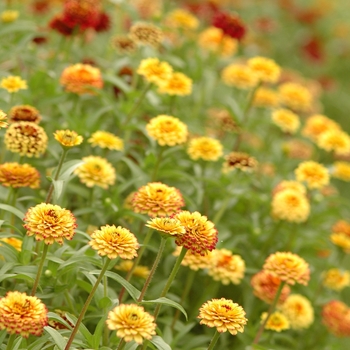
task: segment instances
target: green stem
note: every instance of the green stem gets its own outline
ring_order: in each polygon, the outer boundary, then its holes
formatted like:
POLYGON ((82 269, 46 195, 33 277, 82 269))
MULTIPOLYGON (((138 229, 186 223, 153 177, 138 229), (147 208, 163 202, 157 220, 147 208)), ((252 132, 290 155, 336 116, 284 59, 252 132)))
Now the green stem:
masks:
POLYGON ((152 182, 156 181, 156 179, 159 167, 162 159, 163 153, 165 149, 164 147, 161 147, 160 151, 159 151, 156 163, 154 167, 153 173, 151 179, 152 182))
POLYGON ((159 262, 164 250, 167 239, 162 237, 161 240, 160 246, 155 260, 153 264, 153 265, 148 277, 145 282, 140 295, 137 301, 140 302, 142 301, 145 294, 153 277, 156 270, 158 266, 159 262))
POLYGON ((77 332, 86 312, 89 305, 101 281, 108 267, 110 260, 107 258, 97 279, 81 311, 78 319, 68 340, 65 350, 69 350, 77 332))
MULTIPOLYGON (((165 297, 167 293, 170 288, 172 283, 176 276, 181 265, 181 263, 187 251, 187 249, 183 247, 182 246, 182 250, 180 252, 179 256, 178 256, 174 266, 171 273, 163 290, 160 296, 161 297, 165 297)), ((157 304, 157 305, 154 312, 154 316, 155 320, 156 320, 160 310, 161 306, 161 304, 157 304)))
POLYGON ((133 115, 141 104, 147 93, 150 89, 152 85, 149 83, 150 84, 146 85, 140 96, 137 101, 127 115, 124 124, 127 125, 128 125, 133 115))
POLYGON ((268 321, 276 306, 281 294, 283 288, 286 282, 282 281, 279 286, 272 304, 270 305, 267 316, 262 324, 261 324, 259 329, 253 342, 253 344, 258 344, 258 343, 263 332, 268 321))
POLYGON ((45 244, 43 250, 41 260, 38 269, 35 281, 31 292, 31 296, 35 296, 36 292, 39 282, 42 272, 45 260, 49 248, 49 244, 45 244))
POLYGON ((230 199, 231 199, 231 195, 230 195, 226 197, 226 198, 223 202, 219 210, 216 214, 213 220, 213 222, 216 226, 225 212, 229 203, 230 199))
POLYGON ((271 231, 271 232, 262 249, 263 256, 266 256, 267 252, 267 250, 271 245, 274 240, 277 233, 280 229, 284 221, 280 220, 271 231))
POLYGON ((13 345, 16 338, 16 334, 11 334, 8 341, 7 345, 6 350, 11 350, 13 349, 13 345))
POLYGON ((207 350, 211 350, 214 349, 215 345, 217 342, 220 335, 220 334, 216 329, 216 331, 207 349, 207 350))
MULTIPOLYGON (((102 344, 103 346, 107 346, 108 344, 109 335, 109 331, 108 327, 104 327, 104 330, 102 344)), ((106 298, 108 295, 108 281, 107 276, 104 275, 103 277, 103 281, 104 297, 106 298)), ((104 314, 107 314, 108 308, 104 308, 104 314)))
POLYGON ((126 343, 124 340, 125 339, 121 339, 118 346, 116 350, 122 350, 124 347, 126 343))

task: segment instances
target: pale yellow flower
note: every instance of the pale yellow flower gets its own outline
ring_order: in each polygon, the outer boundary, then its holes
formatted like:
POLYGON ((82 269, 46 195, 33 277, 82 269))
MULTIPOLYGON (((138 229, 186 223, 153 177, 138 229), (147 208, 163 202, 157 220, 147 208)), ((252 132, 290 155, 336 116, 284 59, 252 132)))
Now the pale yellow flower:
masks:
POLYGON ((8 76, 7 78, 3 78, 0 83, 0 87, 7 90, 10 93, 18 92, 19 90, 24 89, 24 90, 28 88, 27 86, 27 82, 20 77, 18 76, 8 76))

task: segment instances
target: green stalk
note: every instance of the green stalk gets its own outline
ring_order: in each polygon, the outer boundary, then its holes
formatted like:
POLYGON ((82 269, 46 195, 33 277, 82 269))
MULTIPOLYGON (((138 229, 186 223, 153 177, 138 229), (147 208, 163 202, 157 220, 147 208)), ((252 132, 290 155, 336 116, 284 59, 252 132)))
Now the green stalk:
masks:
MULTIPOLYGON (((187 251, 187 249, 183 247, 176 261, 171 273, 163 290, 160 296, 161 297, 165 297, 167 293, 170 288, 172 283, 176 276, 181 265, 181 263, 187 251)), ((156 320, 160 310, 161 306, 161 304, 157 304, 157 305, 154 312, 154 316, 155 320, 156 320)))
POLYGON ((211 350, 214 349, 215 345, 216 344, 218 339, 220 335, 220 334, 216 329, 216 331, 210 343, 208 348, 207 349, 207 350, 211 350))
POLYGON ((13 345, 16 338, 16 334, 11 334, 9 338, 8 343, 6 349, 7 350, 11 350, 13 349, 13 345))
POLYGON ((118 346, 116 350, 122 350, 124 347, 126 343, 124 340, 125 339, 121 339, 118 346))
POLYGON ((69 350, 77 332, 86 312, 89 305, 101 281, 108 267, 110 260, 107 258, 100 273, 100 274, 97 279, 81 311, 78 319, 68 340, 65 350, 69 350))
POLYGON ((45 260, 49 248, 49 244, 45 244, 43 250, 41 260, 38 269, 35 281, 31 292, 31 296, 35 296, 36 292, 39 282, 42 272, 45 260))
POLYGON ((216 226, 225 212, 229 203, 229 202, 232 197, 231 195, 230 195, 226 197, 221 206, 219 210, 216 214, 213 220, 213 222, 216 226))
POLYGON ((270 305, 267 316, 264 321, 261 325, 259 329, 253 342, 253 344, 258 344, 258 343, 263 332, 268 321, 276 306, 280 296, 285 283, 286 282, 282 281, 279 286, 272 304, 270 305))
POLYGON ((154 167, 153 173, 151 179, 152 182, 155 182, 157 177, 158 170, 162 159, 163 153, 165 149, 164 147, 161 147, 160 151, 159 151, 156 163, 154 167))
MULTIPOLYGON (((109 331, 108 327, 104 327, 104 329, 102 343, 103 346, 107 346, 108 344, 109 335, 109 331)), ((103 277, 103 281, 104 297, 106 298, 108 295, 108 281, 107 276, 104 275, 103 277)), ((108 308, 104 308, 104 314, 107 314, 108 308)))

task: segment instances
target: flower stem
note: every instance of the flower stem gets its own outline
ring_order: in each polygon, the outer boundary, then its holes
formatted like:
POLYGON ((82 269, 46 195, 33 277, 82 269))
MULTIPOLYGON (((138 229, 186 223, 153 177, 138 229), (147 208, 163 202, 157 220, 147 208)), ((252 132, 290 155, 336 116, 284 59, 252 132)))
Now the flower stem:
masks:
MULTIPOLYGON (((183 247, 176 261, 171 273, 163 290, 160 296, 161 297, 165 297, 167 293, 170 288, 172 283, 176 276, 180 267, 182 261, 187 251, 187 249, 183 247)), ((157 304, 157 305, 154 312, 154 316, 155 320, 156 320, 160 310, 161 304, 157 304)))
POLYGON ((283 280, 280 284, 273 301, 269 308, 268 313, 263 323, 261 324, 259 329, 253 342, 253 344, 258 344, 258 343, 263 332, 268 321, 276 306, 281 294, 283 288, 285 284, 285 283, 283 280))
MULTIPOLYGON (((104 327, 104 331, 103 335, 102 344, 103 346, 107 346, 108 345, 109 331, 108 327, 104 327)), ((104 295, 105 299, 108 295, 108 281, 107 276, 104 275, 103 278, 104 295)), ((108 308, 104 308, 104 314, 107 314, 108 308)))
POLYGON ((153 173, 151 179, 152 182, 156 181, 158 171, 162 158, 163 153, 165 148, 163 147, 161 147, 160 151, 159 151, 156 163, 154 167, 153 173))
POLYGON ((12 350, 13 348, 14 342, 16 338, 16 334, 11 334, 8 341, 7 345, 6 350, 12 350))
POLYGON ((35 281, 31 292, 31 296, 35 296, 36 292, 39 282, 42 272, 46 256, 48 251, 49 245, 47 244, 45 244, 43 250, 41 260, 38 269, 35 281))
POLYGON ((83 307, 81 311, 78 319, 75 325, 65 348, 65 350, 69 350, 77 332, 86 312, 89 305, 101 281, 108 267, 110 260, 108 259, 107 258, 98 277, 83 307))
POLYGON ((151 87, 151 84, 147 84, 149 85, 146 85, 140 96, 132 108, 127 115, 125 120, 124 125, 128 125, 133 115, 136 111, 145 97, 147 93, 151 87))
POLYGON ((207 350, 211 350, 214 349, 215 345, 216 344, 218 339, 220 335, 220 334, 216 329, 216 331, 207 349, 207 350))
POLYGON ((166 242, 167 239, 162 237, 161 240, 160 246, 155 260, 153 264, 152 268, 148 277, 141 291, 141 293, 137 301, 140 302, 142 301, 145 294, 153 277, 157 267, 158 267, 159 262, 164 250, 166 242))
POLYGON ((118 346, 116 350, 122 350, 124 347, 126 343, 124 340, 125 339, 121 339, 118 346))

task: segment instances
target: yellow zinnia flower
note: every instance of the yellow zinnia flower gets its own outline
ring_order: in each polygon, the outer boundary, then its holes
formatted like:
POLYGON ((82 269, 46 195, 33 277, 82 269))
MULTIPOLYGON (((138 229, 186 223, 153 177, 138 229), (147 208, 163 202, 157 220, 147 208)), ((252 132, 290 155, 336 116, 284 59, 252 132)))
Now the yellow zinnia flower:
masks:
MULTIPOLYGON (((211 264, 211 259, 215 250, 211 251, 212 252, 208 251, 206 255, 202 255, 195 253, 191 250, 187 250, 185 255, 180 265, 187 266, 192 270, 197 271, 200 269, 204 269, 208 268, 211 264)), ((179 256, 180 252, 183 248, 180 246, 176 246, 176 248, 174 252, 173 253, 174 256, 179 256)))
POLYGON ((173 73, 172 73, 168 80, 166 80, 159 82, 159 87, 158 92, 162 94, 167 94, 173 96, 177 95, 180 96, 190 95, 192 92, 192 80, 184 74, 179 72, 175 72, 173 73))
POLYGON ((16 188, 22 187, 39 188, 40 180, 40 173, 35 168, 28 164, 21 164, 14 162, 12 163, 4 163, 0 165, 0 182, 2 186, 16 188))
POLYGON ((274 60, 268 58, 262 57, 254 57, 250 59, 249 59, 247 63, 248 65, 258 77, 261 82, 274 83, 276 83, 279 79, 281 72, 281 68, 276 64, 274 60))
POLYGON ((178 220, 173 218, 166 217, 164 218, 154 218, 148 221, 147 220, 146 226, 158 231, 165 233, 164 237, 174 236, 176 237, 180 235, 183 235, 186 231, 185 227, 180 224, 182 223, 178 220))
POLYGON ((168 62, 161 61, 157 58, 148 58, 142 60, 137 70, 137 74, 142 76, 150 83, 161 84, 170 79, 173 72, 173 69, 168 62))
POLYGON ((101 148, 107 148, 111 150, 115 150, 120 151, 124 149, 124 144, 123 140, 111 133, 106 131, 95 131, 91 136, 88 140, 88 141, 93 147, 97 146, 101 148))
POLYGON ((7 118, 7 114, 5 113, 1 110, 0 111, 0 129, 2 128, 6 128, 8 127, 8 123, 6 122, 7 118))
POLYGON ((180 8, 178 8, 174 10, 167 14, 165 21, 168 26, 178 28, 185 30, 188 29, 192 30, 196 29, 199 25, 199 20, 188 11, 184 9, 180 8))
POLYGON ((83 142, 83 137, 79 135, 74 131, 66 130, 58 130, 54 133, 54 137, 62 146, 67 147, 71 147, 79 145, 83 142))
POLYGON ((350 272, 348 271, 343 271, 336 268, 333 268, 323 273, 322 277, 323 281, 322 282, 324 286, 328 288, 333 290, 340 291, 344 288, 348 286, 350 286, 350 272))
POLYGON ((222 81, 227 85, 236 87, 240 89, 250 89, 256 86, 258 82, 258 77, 254 71, 250 67, 239 64, 232 63, 223 69, 221 76, 222 81))
POLYGON ((282 104, 294 110, 304 112, 310 109, 312 102, 313 98, 309 90, 303 86, 296 83, 289 82, 279 85, 279 98, 282 104))
POLYGON ((150 23, 143 22, 139 22, 132 25, 129 31, 129 36, 135 43, 143 45, 148 45, 156 47, 160 44, 163 38, 163 34, 162 30, 158 27, 150 23))
POLYGON ((261 107, 277 107, 279 104, 279 99, 278 94, 273 90, 265 87, 262 87, 258 88, 254 95, 253 104, 254 106, 261 107))
POLYGON ((349 182, 350 180, 350 162, 340 161, 333 163, 333 169, 331 175, 335 178, 345 181, 349 182))
POLYGON ((279 110, 275 110, 272 114, 272 121, 283 131, 287 133, 294 134, 295 134, 300 125, 300 121, 298 115, 297 115, 291 111, 286 109, 277 109, 279 110))
POLYGON ((16 21, 19 16, 19 12, 15 10, 6 10, 2 12, 1 11, 0 17, 2 22, 6 23, 10 23, 16 21))
POLYGON ((302 133, 305 136, 309 138, 314 141, 318 141, 316 140, 325 132, 331 130, 340 130, 340 128, 339 124, 324 115, 317 114, 309 117, 307 119, 303 128, 302 133))
POLYGON ((295 174, 298 181, 303 182, 305 181, 310 189, 319 189, 329 184, 330 177, 328 169, 321 164, 313 161, 306 161, 299 164, 299 165, 295 170, 295 174))
POLYGON ((5 89, 10 93, 18 92, 20 89, 24 89, 24 90, 28 88, 27 86, 27 82, 20 77, 18 76, 8 76, 7 78, 3 78, 0 83, 0 87, 5 89))
MULTIPOLYGON (((271 314, 265 326, 265 329, 274 331, 279 332, 286 330, 290 328, 290 324, 288 319, 283 313, 276 311, 271 314)), ((261 315, 261 322, 262 324, 265 320, 267 316, 267 312, 266 312, 261 315)))
POLYGON ((239 169, 245 172, 251 172, 255 170, 256 170, 258 164, 257 160, 253 157, 246 153, 240 152, 232 152, 225 156, 225 161, 223 165, 223 170, 222 168, 223 173, 227 173, 233 170, 238 169, 239 169))
MULTIPOLYGON (((149 276, 150 271, 148 267, 146 266, 138 265, 133 269, 132 276, 134 276, 139 277, 145 279, 149 276)), ((116 266, 115 267, 116 270, 128 272, 133 268, 134 262, 130 260, 123 260, 116 266)))
POLYGON ((219 140, 209 137, 197 137, 190 140, 189 145, 187 151, 191 159, 195 160, 202 159, 205 161, 217 161, 223 154, 223 147, 219 140))
POLYGON ((317 144, 320 148, 325 150, 329 152, 334 151, 338 155, 346 155, 350 153, 350 135, 345 132, 337 129, 333 129, 323 133, 319 136, 317 140, 317 144))

